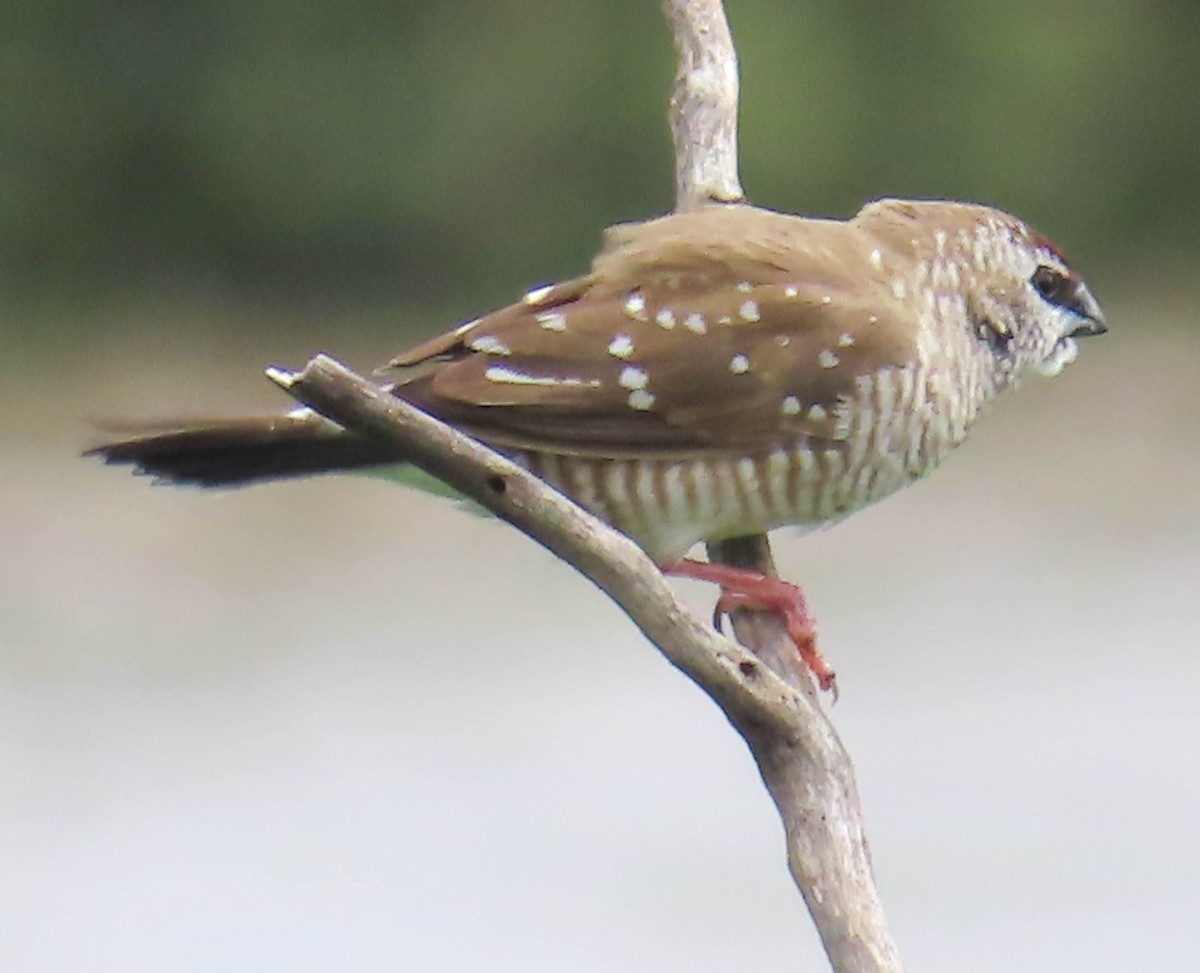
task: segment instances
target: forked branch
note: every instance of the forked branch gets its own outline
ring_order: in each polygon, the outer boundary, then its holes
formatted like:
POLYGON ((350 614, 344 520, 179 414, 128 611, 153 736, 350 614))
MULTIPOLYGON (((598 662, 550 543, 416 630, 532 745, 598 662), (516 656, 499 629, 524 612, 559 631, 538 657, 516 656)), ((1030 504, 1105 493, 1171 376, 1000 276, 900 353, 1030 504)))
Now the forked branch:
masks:
POLYGON ((677 55, 677 70, 669 105, 669 122, 672 131, 676 166, 676 210, 693 209, 709 201, 734 202, 743 198, 737 167, 738 67, 733 41, 720 0, 664 0, 663 9, 672 31, 677 55))
MULTIPOLYGON (((780 735, 743 732, 785 827, 790 871, 809 909, 835 973, 896 973, 902 966, 874 883, 852 760, 825 713, 815 701, 815 689, 808 673, 795 664, 795 649, 781 621, 770 615, 742 612, 733 619, 739 641, 784 681, 803 691, 802 702, 791 709, 789 727, 780 735)), ((680 210, 742 197, 737 171, 738 76, 736 55, 721 0, 663 0, 663 7, 674 34, 678 58, 676 85, 670 101, 670 121, 676 152, 677 206, 680 210)), ((711 559, 775 574, 768 538, 763 534, 708 545, 711 559)))
MULTIPOLYGON (((874 885, 852 763, 816 697, 814 688, 781 624, 771 615, 740 613, 733 623, 744 648, 717 634, 683 608, 657 568, 636 545, 504 457, 378 388, 325 356, 317 356, 299 373, 272 370, 269 375, 295 398, 355 433, 387 441, 417 466, 465 494, 560 556, 611 596, 664 655, 715 700, 750 747, 784 825, 790 869, 808 907, 835 973, 899 973, 901 965, 874 885)), ((669 108, 677 162, 677 209, 688 209, 741 199, 736 160, 737 70, 735 53, 720 0, 662 0, 674 34, 680 64, 669 108)), ((710 545, 712 558, 774 573, 765 535, 710 545)))

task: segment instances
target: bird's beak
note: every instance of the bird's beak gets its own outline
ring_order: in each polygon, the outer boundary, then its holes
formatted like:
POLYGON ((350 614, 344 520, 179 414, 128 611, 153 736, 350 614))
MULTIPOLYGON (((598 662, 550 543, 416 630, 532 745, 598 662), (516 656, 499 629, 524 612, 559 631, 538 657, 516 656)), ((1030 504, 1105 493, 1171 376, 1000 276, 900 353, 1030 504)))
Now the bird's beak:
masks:
POLYGON ((1098 303, 1084 283, 1080 282, 1076 287, 1074 298, 1071 304, 1082 319, 1069 335, 1071 338, 1104 335, 1108 330, 1104 320, 1104 315, 1098 303))

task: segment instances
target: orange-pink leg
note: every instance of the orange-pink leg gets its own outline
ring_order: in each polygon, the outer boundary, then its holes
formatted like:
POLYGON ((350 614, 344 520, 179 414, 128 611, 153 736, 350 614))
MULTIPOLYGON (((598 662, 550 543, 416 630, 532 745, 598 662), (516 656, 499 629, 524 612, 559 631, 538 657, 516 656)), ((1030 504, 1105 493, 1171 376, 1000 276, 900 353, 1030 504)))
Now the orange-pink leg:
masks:
POLYGON ((777 612, 784 618, 789 634, 795 643, 802 659, 816 679, 821 689, 831 691, 836 702, 838 694, 835 673, 825 661, 817 646, 815 628, 802 592, 796 585, 754 570, 684 558, 662 567, 664 574, 715 583, 720 586, 721 592, 717 603, 715 617, 742 609, 777 612))

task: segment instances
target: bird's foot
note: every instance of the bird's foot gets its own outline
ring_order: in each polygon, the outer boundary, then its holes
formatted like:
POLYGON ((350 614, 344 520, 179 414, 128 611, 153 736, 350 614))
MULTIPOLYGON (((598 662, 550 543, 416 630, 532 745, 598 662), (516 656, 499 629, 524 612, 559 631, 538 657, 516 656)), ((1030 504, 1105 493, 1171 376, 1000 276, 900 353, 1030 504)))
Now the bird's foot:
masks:
POLYGON ((838 697, 836 675, 823 657, 817 645, 815 626, 810 616, 805 598, 800 588, 796 585, 754 570, 684 558, 664 566, 662 570, 669 575, 711 582, 720 585, 721 592, 714 611, 714 626, 720 629, 720 616, 739 610, 772 611, 781 615, 803 661, 813 675, 821 689, 831 692, 834 702, 838 697))

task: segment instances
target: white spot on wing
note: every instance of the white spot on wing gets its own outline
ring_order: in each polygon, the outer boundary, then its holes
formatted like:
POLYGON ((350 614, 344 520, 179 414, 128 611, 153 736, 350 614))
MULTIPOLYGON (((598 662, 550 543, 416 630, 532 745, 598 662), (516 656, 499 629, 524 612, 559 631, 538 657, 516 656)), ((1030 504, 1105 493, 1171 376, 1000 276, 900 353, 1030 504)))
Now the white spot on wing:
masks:
POLYGON ((528 305, 537 305, 545 299, 553 289, 552 283, 532 289, 525 294, 523 300, 528 305))
POLYGON ((894 296, 899 300, 903 300, 907 295, 907 287, 905 281, 900 278, 894 278, 891 284, 891 289, 894 296))
POLYGON ((801 404, 799 398, 793 395, 789 395, 784 397, 781 403, 781 413, 785 415, 794 416, 799 414, 801 410, 801 404))
POLYGON ((732 374, 743 374, 749 371, 750 365, 748 358, 742 354, 737 354, 730 359, 729 369, 732 374))
POLYGON ((655 395, 642 389, 637 389, 629 393, 628 400, 628 405, 635 410, 644 411, 650 409, 653 405, 655 401, 655 395))
POLYGON ((614 357, 625 359, 629 358, 634 352, 634 345, 631 337, 627 334, 619 334, 608 344, 607 349, 608 353, 614 357))
POLYGON ((627 315, 637 320, 646 320, 646 300, 644 296, 641 292, 633 292, 626 300, 624 304, 624 310, 627 315))
POLYGON ((876 269, 882 269, 882 254, 880 249, 876 248, 871 250, 869 257, 871 265, 876 269))
POLYGON ((587 387, 598 388, 601 384, 599 380, 593 379, 586 380, 571 376, 562 377, 558 376, 529 374, 503 365, 492 365, 485 370, 484 376, 489 381, 501 384, 541 386, 546 387, 566 386, 571 387, 587 387))
POLYGON ((493 335, 479 335, 471 340, 467 345, 471 350, 485 354, 503 356, 511 355, 511 349, 493 335))
POLYGON ((635 366, 626 366, 621 372, 617 383, 622 387, 633 391, 644 389, 648 383, 648 375, 646 371, 635 366))
POLYGON ((789 285, 784 288, 784 296, 788 298, 793 298, 797 297, 799 292, 797 287, 793 285, 789 285))
POLYGON ((822 349, 816 358, 821 367, 829 369, 835 367, 839 364, 840 360, 836 354, 828 349, 822 349))
POLYGON ((839 347, 849 347, 855 344, 855 338, 847 332, 843 332, 838 339, 838 343, 839 347))
POLYGON ((743 302, 739 309, 739 315, 744 321, 751 322, 756 322, 760 320, 760 310, 757 302, 750 300, 743 302))
POLYGON ((655 319, 656 323, 664 329, 669 330, 675 328, 676 320, 673 311, 669 309, 662 309, 656 314, 655 319))
POLYGON ((542 328, 549 331, 564 332, 567 328, 567 320, 563 313, 555 311, 540 312, 536 315, 535 319, 542 328))
POLYGON ((685 317, 683 324, 686 329, 698 335, 703 335, 707 333, 707 324, 703 315, 698 312, 692 312, 685 317))
POLYGON ((753 285, 748 281, 743 280, 738 282, 736 286, 737 290, 744 293, 748 293, 753 289, 753 285))
POLYGON ((820 405, 816 404, 811 407, 808 411, 808 417, 812 422, 821 422, 827 419, 827 411, 820 405))

